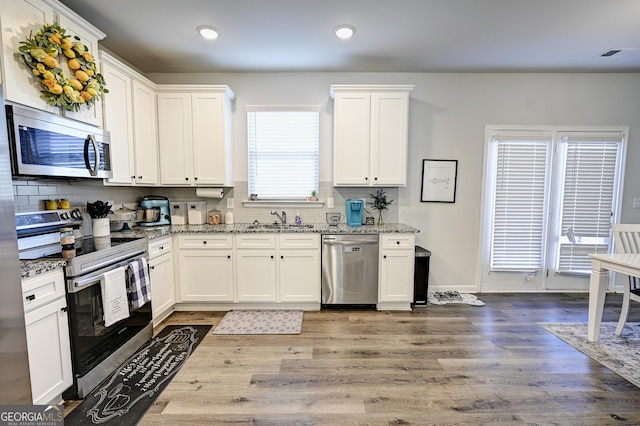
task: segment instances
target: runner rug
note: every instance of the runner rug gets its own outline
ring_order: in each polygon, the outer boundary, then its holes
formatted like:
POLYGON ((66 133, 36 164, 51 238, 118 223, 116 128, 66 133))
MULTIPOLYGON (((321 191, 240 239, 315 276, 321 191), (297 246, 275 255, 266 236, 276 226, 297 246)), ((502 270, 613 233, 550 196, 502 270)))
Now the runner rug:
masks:
POLYGON ((280 334, 300 334, 302 329, 303 311, 299 310, 235 310, 227 313, 219 324, 214 330, 213 334, 227 335, 257 335, 280 334))
POLYGON ((142 347, 89 395, 84 399, 82 403, 64 418, 64 425, 136 425, 160 393, 180 369, 212 326, 195 325, 185 326, 167 326, 155 337, 142 347))
POLYGON ((640 388, 640 323, 627 322, 621 336, 615 336, 616 322, 602 322, 600 330, 600 335, 597 342, 588 342, 587 337, 587 323, 562 323, 542 322, 537 324, 552 334, 558 337, 581 352, 628 380, 636 386, 640 388))

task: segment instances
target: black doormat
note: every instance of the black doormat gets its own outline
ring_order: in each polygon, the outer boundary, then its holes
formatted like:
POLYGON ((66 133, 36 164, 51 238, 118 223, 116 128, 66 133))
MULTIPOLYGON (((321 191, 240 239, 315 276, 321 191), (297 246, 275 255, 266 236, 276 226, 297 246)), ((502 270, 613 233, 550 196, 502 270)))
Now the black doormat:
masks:
POLYGON ((209 324, 208 325, 166 326, 158 335, 143 346, 85 398, 82 403, 64 418, 64 424, 68 426, 79 425, 136 425, 160 393, 180 369, 210 329, 209 324))

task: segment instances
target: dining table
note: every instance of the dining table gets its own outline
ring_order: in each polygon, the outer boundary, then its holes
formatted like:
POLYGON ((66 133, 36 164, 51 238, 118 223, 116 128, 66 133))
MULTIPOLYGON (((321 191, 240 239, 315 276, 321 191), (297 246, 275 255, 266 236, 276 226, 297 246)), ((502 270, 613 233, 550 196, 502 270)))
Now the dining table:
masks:
POLYGON ((598 341, 607 288, 608 288, 610 271, 632 276, 636 276, 640 277, 640 254, 588 254, 592 260, 592 269, 590 277, 589 292, 588 325, 588 341, 594 342, 598 341))

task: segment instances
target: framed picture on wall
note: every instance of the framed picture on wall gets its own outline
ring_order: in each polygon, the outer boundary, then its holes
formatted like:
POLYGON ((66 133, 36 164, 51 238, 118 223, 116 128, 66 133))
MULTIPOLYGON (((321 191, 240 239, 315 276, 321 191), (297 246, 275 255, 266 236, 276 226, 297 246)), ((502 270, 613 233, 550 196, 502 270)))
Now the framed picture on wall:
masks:
POLYGON ((457 168, 458 160, 432 160, 424 159, 422 169, 421 202, 435 202, 454 203, 456 192, 457 168))

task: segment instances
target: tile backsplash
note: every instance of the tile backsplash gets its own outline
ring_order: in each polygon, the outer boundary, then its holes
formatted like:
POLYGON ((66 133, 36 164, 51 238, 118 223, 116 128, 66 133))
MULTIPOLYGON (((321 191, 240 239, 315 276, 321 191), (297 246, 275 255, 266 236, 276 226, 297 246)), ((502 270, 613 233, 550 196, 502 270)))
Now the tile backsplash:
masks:
MULTIPOLYGON (((364 198, 367 203, 367 209, 375 218, 378 214, 368 206, 372 200, 370 194, 375 193, 378 188, 336 188, 328 181, 320 182, 318 194, 322 205, 311 204, 262 206, 254 204, 250 205, 242 204, 248 197, 248 185, 246 181, 236 181, 235 186, 231 188, 225 188, 225 196, 221 199, 207 199, 196 197, 195 188, 163 187, 118 187, 104 186, 101 180, 58 181, 40 180, 15 180, 13 182, 14 201, 16 212, 45 210, 44 201, 48 199, 69 199, 71 207, 85 207, 87 202, 102 201, 114 201, 116 208, 125 203, 136 203, 146 194, 167 196, 172 201, 207 201, 207 210, 218 209, 223 215, 227 210, 227 200, 233 197, 233 210, 235 223, 250 223, 256 220, 267 223, 274 221, 275 217, 270 213, 273 208, 279 213, 286 211, 288 223, 293 223, 297 211, 299 210, 303 223, 325 223, 325 212, 343 212, 341 223, 345 222, 345 210, 346 200, 350 198, 364 198), (327 208, 327 198, 334 198, 334 208, 327 208)), ((397 203, 398 197, 398 188, 384 188, 389 200, 395 200, 383 214, 385 222, 394 223, 398 221, 397 203)))

